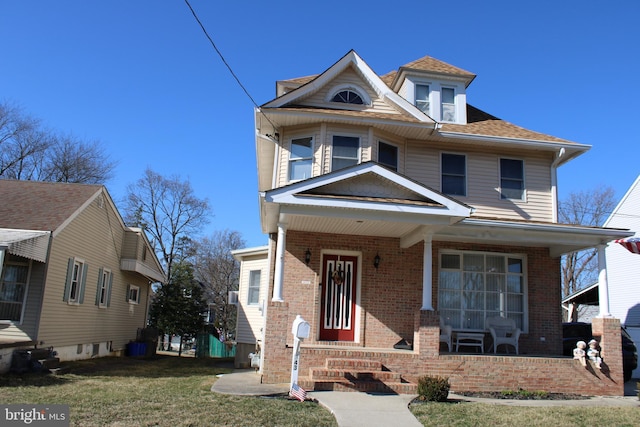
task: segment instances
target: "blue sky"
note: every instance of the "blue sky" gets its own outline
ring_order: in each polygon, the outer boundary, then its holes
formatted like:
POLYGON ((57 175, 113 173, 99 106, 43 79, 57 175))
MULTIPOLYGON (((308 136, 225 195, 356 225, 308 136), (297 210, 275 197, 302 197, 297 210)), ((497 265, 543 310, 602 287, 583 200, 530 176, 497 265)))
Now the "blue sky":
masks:
MULTIPOLYGON (((189 0, 223 56, 258 105, 275 97, 275 80, 321 73, 352 48, 380 75, 427 54, 478 75, 467 91, 468 103, 503 119, 530 129, 592 146, 591 150, 559 169, 559 197, 604 185, 613 187, 619 200, 640 172, 636 162, 640 149, 637 125, 640 114, 637 74, 640 67, 640 1, 614 0, 608 2, 539 0, 532 3, 504 0, 414 1, 281 1, 257 2, 189 0)), ((255 155, 253 105, 211 46, 183 0, 120 0, 98 1, 0 0, 0 100, 18 103, 26 113, 42 119, 45 126, 89 140, 101 140, 112 159, 118 162, 115 178, 105 184, 117 203, 125 196, 127 185, 139 179, 147 166, 164 175, 189 179, 198 197, 209 199, 214 213, 204 235, 223 228, 241 232, 249 247, 266 244, 267 238, 260 232, 255 155)))

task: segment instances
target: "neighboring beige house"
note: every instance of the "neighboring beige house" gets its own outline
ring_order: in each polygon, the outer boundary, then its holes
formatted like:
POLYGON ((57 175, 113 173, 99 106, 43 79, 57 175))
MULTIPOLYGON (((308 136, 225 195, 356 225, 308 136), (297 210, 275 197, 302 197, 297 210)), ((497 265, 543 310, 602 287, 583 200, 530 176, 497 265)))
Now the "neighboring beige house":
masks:
POLYGON ((239 289, 235 303, 237 307, 236 344, 235 366, 239 368, 251 366, 250 354, 256 355, 260 353, 264 323, 264 307, 266 303, 267 295, 268 265, 268 246, 236 250, 231 253, 241 264, 239 280, 239 289))
POLYGON ((574 360, 562 357, 560 255, 580 249, 598 247, 604 271, 604 247, 608 242, 631 235, 628 230, 559 224, 557 213, 557 168, 587 151, 589 146, 518 127, 469 104, 474 74, 427 56, 400 67, 395 71, 380 76, 353 50, 319 74, 276 82, 276 97, 255 110, 257 166, 262 231, 269 235, 266 299, 260 370, 263 383, 289 381, 294 340, 291 330, 297 314, 310 323, 310 336, 301 343, 299 383, 307 389, 414 391, 418 376, 429 374, 448 377, 453 390, 509 390, 523 389, 608 395, 623 394, 619 320, 601 315, 593 323, 607 360, 607 375, 577 366, 574 360), (512 320, 522 332, 519 339, 520 357, 440 352, 440 319, 453 328, 454 341, 466 335, 478 350, 493 350, 485 321, 498 315, 512 320))
POLYGON ((138 329, 145 327, 152 283, 164 281, 163 269, 145 235, 140 229, 126 227, 105 187, 94 185, 0 180, 0 356, 0 371, 9 370, 14 350, 52 348, 62 361, 109 355, 121 354, 129 341, 135 340, 138 329))

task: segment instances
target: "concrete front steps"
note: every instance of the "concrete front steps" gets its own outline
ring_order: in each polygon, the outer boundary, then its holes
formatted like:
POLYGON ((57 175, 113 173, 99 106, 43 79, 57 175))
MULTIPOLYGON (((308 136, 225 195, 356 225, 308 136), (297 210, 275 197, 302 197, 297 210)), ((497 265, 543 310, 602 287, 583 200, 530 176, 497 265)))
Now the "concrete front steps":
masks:
POLYGON ((326 360, 325 367, 310 367, 308 377, 299 377, 298 384, 307 391, 350 391, 374 393, 416 394, 418 386, 403 379, 401 374, 385 370, 381 362, 373 360, 358 359, 330 358, 326 360))

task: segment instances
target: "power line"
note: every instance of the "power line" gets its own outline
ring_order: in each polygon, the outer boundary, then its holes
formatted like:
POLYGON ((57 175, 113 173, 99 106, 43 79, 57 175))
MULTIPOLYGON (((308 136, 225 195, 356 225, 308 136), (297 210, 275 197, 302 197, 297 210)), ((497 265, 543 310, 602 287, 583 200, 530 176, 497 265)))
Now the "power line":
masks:
POLYGON ((240 80, 226 60, 207 31, 203 24, 190 4, 188 0, 185 0, 185 2, 197 22, 205 35, 216 52, 222 61, 236 81, 253 104, 255 108, 257 108, 274 129, 277 129, 277 126, 262 112, 257 103, 240 80))

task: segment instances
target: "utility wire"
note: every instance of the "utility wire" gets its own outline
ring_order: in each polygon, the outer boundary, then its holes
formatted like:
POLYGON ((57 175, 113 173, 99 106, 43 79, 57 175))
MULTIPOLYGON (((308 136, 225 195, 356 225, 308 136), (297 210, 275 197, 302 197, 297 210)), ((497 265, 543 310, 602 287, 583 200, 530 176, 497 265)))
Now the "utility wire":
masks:
MULTIPOLYGON (((251 101, 255 107, 261 111, 258 105, 246 88, 242 83, 231 67, 226 60, 207 31, 203 24, 190 4, 188 0, 185 0, 185 2, 197 22, 212 46, 222 61, 236 81, 241 88, 251 101)), ((275 124, 262 112, 261 113, 265 118, 272 126, 275 130, 277 128, 275 124)))

